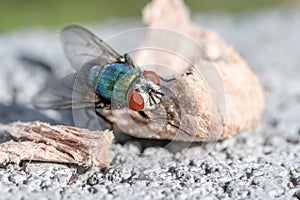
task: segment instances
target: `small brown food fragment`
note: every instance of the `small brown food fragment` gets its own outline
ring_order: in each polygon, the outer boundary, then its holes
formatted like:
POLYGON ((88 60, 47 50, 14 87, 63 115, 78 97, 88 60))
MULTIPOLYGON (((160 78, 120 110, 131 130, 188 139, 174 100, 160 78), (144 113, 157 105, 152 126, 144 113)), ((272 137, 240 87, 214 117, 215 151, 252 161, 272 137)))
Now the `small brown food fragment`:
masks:
POLYGON ((111 158, 109 148, 114 137, 111 131, 92 131, 85 129, 62 125, 52 126, 46 123, 38 122, 16 122, 1 126, 2 131, 5 135, 14 139, 16 141, 10 141, 0 144, 0 164, 4 165, 8 163, 18 163, 23 160, 34 161, 40 161, 62 163, 69 163, 87 166, 106 167, 110 164, 111 158))

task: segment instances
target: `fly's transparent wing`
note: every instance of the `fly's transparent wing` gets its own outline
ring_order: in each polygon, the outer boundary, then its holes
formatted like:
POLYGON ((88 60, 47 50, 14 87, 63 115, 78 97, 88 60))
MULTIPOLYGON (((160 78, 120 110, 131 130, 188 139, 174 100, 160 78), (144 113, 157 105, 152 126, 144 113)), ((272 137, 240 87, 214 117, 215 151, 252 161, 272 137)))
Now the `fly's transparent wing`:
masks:
POLYGON ((61 39, 65 53, 69 60, 73 68, 77 71, 86 63, 103 66, 109 63, 120 62, 125 62, 125 59, 114 50, 107 44, 102 40, 88 30, 81 26, 76 25, 72 25, 65 28, 61 31, 61 39))
POLYGON ((41 90, 38 94, 34 96, 33 101, 33 105, 38 108, 45 109, 69 109, 90 108, 96 108, 94 107, 102 108, 107 106, 105 102, 97 95, 93 91, 93 89, 86 84, 86 80, 84 78, 80 78, 77 73, 69 75, 62 79, 52 84, 43 90, 41 90))

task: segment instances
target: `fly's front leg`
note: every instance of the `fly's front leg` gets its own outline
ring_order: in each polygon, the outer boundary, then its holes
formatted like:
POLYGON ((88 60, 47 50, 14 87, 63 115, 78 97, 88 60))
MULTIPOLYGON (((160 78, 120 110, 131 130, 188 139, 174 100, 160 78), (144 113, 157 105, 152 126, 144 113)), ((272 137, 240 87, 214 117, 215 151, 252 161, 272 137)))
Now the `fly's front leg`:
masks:
POLYGON ((164 77, 159 76, 161 80, 165 82, 169 82, 173 81, 177 79, 177 77, 187 75, 187 76, 193 74, 193 72, 189 70, 184 73, 180 75, 176 75, 169 77, 166 78, 164 77))
POLYGON ((145 119, 150 119, 150 117, 143 111, 139 111, 138 113, 145 119))
POLYGON ((189 136, 193 135, 187 131, 184 129, 183 129, 178 125, 172 123, 168 121, 154 118, 150 117, 143 111, 139 111, 138 113, 145 119, 150 120, 150 121, 164 125, 169 125, 181 131, 185 134, 189 136))

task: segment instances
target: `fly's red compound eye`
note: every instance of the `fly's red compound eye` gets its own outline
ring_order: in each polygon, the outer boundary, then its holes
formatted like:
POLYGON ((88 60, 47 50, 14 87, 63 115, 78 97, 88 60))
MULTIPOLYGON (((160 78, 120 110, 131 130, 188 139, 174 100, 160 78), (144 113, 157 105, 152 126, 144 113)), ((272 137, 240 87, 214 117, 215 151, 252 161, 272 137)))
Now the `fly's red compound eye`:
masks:
POLYGON ((158 75, 153 71, 145 71, 144 70, 143 75, 157 85, 160 85, 160 79, 158 75))
POLYGON ((141 111, 144 107, 144 101, 143 97, 134 90, 132 90, 129 92, 128 101, 128 105, 131 110, 136 111, 141 111))

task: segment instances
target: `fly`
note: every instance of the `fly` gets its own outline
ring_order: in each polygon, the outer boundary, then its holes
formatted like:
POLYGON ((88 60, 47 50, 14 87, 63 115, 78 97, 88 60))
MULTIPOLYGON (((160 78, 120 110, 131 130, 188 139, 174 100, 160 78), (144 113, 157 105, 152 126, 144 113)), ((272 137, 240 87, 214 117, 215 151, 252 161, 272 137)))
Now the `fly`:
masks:
MULTIPOLYGON (((76 73, 68 75, 60 81, 41 91, 33 100, 35 107, 46 109, 75 109, 84 108, 111 109, 113 100, 116 108, 122 108, 127 107, 131 110, 137 112, 145 119, 165 125, 169 125, 180 130, 186 134, 191 135, 190 133, 169 121, 153 118, 147 115, 144 111, 153 111, 157 109, 165 96, 161 89, 160 80, 169 81, 175 80, 173 79, 166 80, 153 71, 141 71, 133 62, 128 54, 121 55, 114 50, 102 40, 85 28, 77 25, 73 25, 65 28, 61 31, 61 39, 65 53, 76 73), (73 86, 76 81, 76 87, 73 86)), ((97 115, 106 121, 108 121, 101 113, 96 110, 97 115)))

